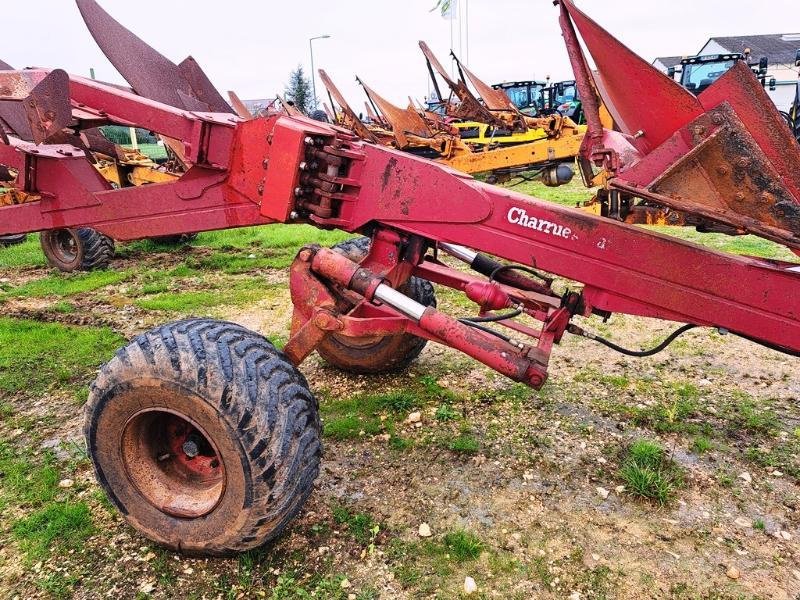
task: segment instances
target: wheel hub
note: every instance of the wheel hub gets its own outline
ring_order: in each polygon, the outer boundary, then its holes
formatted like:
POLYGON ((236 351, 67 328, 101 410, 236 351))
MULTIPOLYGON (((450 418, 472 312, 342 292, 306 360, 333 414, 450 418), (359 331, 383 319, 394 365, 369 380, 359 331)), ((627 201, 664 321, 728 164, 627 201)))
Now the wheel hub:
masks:
POLYGON ((195 518, 203 516, 213 511, 223 495, 226 479, 224 465, 213 441, 200 426, 186 416, 167 409, 147 409, 136 414, 126 423, 121 440, 121 454, 126 471, 131 481, 145 499, 161 511, 176 517, 195 518))

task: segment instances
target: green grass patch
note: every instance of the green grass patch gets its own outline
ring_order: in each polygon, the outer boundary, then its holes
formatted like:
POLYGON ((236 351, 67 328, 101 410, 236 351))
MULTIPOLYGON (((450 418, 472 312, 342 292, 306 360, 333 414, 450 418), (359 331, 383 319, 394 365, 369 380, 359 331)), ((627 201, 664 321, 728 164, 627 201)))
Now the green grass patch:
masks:
POLYGON ((60 324, 23 320, 0 318, 0 392, 24 392, 31 395, 40 394, 54 387, 84 385, 89 375, 102 363, 110 358, 116 349, 125 343, 125 339, 107 328, 65 326, 60 324))
POLYGON ((120 272, 107 270, 98 270, 93 272, 75 274, 65 273, 54 274, 43 278, 34 280, 8 290, 0 297, 46 297, 50 296, 65 297, 94 291, 108 286, 117 284, 131 277, 131 273, 127 271, 120 272))
POLYGON ((352 512, 344 506, 339 505, 332 507, 332 514, 336 523, 344 527, 357 543, 364 546, 374 542, 375 538, 380 530, 379 524, 367 513, 358 513, 352 512))
POLYGON ((691 449, 694 453, 699 454, 703 454, 711 450, 714 446, 713 442, 709 438, 701 435, 694 438, 691 445, 691 449))
POLYGON ((29 234, 25 242, 16 245, 8 246, 0 246, 0 269, 9 268, 15 269, 21 267, 42 267, 47 265, 46 260, 40 246, 38 234, 29 234))
POLYGON ((276 224, 264 226, 241 228, 201 233, 191 245, 196 246, 202 246, 225 250, 237 248, 241 249, 258 248, 280 248, 298 251, 302 246, 310 244, 318 244, 322 246, 330 246, 354 236, 337 230, 323 230, 307 225, 293 225, 276 224))
POLYGON ((257 301, 264 298, 277 290, 282 291, 285 287, 256 280, 233 283, 224 288, 220 288, 190 291, 174 291, 159 293, 136 299, 134 303, 139 307, 146 310, 176 313, 187 313, 220 306, 230 306, 244 304, 257 301))
POLYGON ((338 401, 327 400, 321 403, 320 410, 323 423, 324 436, 340 440, 357 438, 363 435, 371 436, 384 432, 393 433, 395 423, 403 419, 406 415, 418 402, 417 396, 408 391, 394 391, 383 394, 360 394, 338 401))
POLYGON ((83 502, 58 502, 51 503, 13 524, 12 532, 26 556, 29 563, 46 558, 52 552, 62 552, 66 550, 79 548, 82 542, 92 535, 94 530, 89 507, 83 502))
POLYGON ((35 463, 29 456, 19 453, 11 445, 0 441, 0 507, 13 503, 20 506, 33 507, 52 501, 58 492, 59 473, 52 455, 46 452, 40 464, 35 463))
POLYGON ((480 443, 474 435, 468 432, 462 432, 457 436, 450 439, 446 443, 446 447, 453 452, 464 454, 476 454, 480 449, 480 443))
POLYGON ((448 553, 456 562, 465 562, 478 559, 485 547, 484 543, 473 533, 463 530, 458 530, 444 534, 442 542, 448 553))
POLYGON ((662 505, 667 503, 673 495, 676 489, 682 485, 682 476, 676 464, 666 456, 664 449, 658 444, 644 439, 640 439, 633 442, 628 449, 619 473, 626 486, 626 490, 632 495, 655 501, 662 505))

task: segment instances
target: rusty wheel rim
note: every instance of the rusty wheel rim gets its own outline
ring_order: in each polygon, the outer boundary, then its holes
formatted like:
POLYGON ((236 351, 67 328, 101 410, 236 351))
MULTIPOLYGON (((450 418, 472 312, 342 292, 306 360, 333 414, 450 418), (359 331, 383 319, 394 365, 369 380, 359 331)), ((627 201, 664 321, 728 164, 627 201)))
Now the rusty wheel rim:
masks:
POLYGON ((68 229, 62 229, 51 233, 52 245, 53 251, 60 262, 65 263, 71 263, 75 261, 78 255, 78 242, 74 233, 68 229))
POLYGON ((127 421, 121 439, 121 455, 128 477, 141 495, 157 509, 172 516, 183 518, 197 518, 209 514, 219 503, 225 490, 226 478, 224 463, 213 440, 200 426, 185 415, 163 408, 153 408, 138 412, 127 421))

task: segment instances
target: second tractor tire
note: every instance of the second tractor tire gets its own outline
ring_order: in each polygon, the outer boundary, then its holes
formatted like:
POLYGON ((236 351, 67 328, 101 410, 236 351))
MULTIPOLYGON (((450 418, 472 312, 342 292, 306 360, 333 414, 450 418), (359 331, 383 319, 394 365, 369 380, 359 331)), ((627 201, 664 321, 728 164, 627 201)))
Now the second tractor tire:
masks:
MULTIPOLYGON (((326 362, 342 370, 357 374, 379 374, 399 371, 408 367, 420 354, 427 343, 426 339, 409 334, 374 336, 366 338, 355 338, 332 334, 319 344, 317 351, 326 362)), ((417 277, 411 277, 407 283, 397 290, 423 305, 435 307, 436 301, 433 285, 428 281, 417 277)), ((344 241, 332 247, 355 262, 359 262, 368 254, 371 242, 369 238, 362 237, 344 241)))
POLYGON ((40 232, 40 242, 47 261, 51 266, 63 272, 88 271, 107 267, 114 256, 115 245, 112 239, 91 228, 79 228, 75 229, 58 229, 40 232))

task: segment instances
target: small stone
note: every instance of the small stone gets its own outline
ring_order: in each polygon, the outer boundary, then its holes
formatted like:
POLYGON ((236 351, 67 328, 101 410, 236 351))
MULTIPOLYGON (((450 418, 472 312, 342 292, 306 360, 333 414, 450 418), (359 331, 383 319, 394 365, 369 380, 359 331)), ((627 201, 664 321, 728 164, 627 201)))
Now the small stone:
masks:
POLYGON ((144 561, 148 561, 148 562, 156 558, 156 554, 152 552, 148 552, 143 558, 144 561))
POLYGON ((792 537, 790 533, 782 530, 777 532, 776 537, 783 540, 787 541, 791 540, 792 537))
POLYGON ((478 588, 476 583, 474 579, 470 576, 466 576, 464 582, 464 592, 467 596, 477 592, 478 588))
POLYGON ((624 485, 620 485, 615 487, 615 491, 617 494, 621 494, 625 491, 625 487, 624 485))
POLYGON ((191 575, 194 573, 194 569, 192 567, 188 567, 183 570, 183 573, 187 575, 191 575))
POLYGON ((348 600, 356 600, 357 598, 356 594, 351 593, 349 594, 348 595, 348 600))
POLYGON ((414 411, 407 416, 406 422, 411 424, 420 422, 422 417, 421 412, 417 411, 414 411))
POLYGON ((751 522, 743 517, 739 517, 734 520, 734 523, 738 526, 743 528, 747 528, 751 527, 751 522))
POLYGON ((58 484, 59 488, 69 488, 73 486, 75 482, 71 479, 66 478, 68 479, 64 479, 60 480, 58 484))
POLYGON ((596 489, 597 494, 603 498, 604 499, 608 498, 609 494, 610 494, 609 490, 606 489, 598 486, 596 489))
POLYGON ((774 470, 771 474, 775 477, 782 477, 784 473, 778 470, 774 470))
POLYGON ((530 481, 534 479, 534 475, 531 471, 527 471, 523 473, 523 480, 526 481, 530 481))
POLYGON ((752 482, 752 477, 750 473, 746 471, 741 473, 738 476, 738 478, 744 481, 748 484, 752 482))
POLYGON ((383 433, 385 434, 380 434, 376 437, 379 441, 388 442, 391 438, 391 434, 387 433, 383 433))
POLYGON ((348 589, 352 587, 352 585, 347 578, 343 578, 340 584, 341 589, 348 589))
POLYGON ((595 553, 592 553, 591 556, 594 561, 599 561, 600 559, 600 555, 595 553))
POLYGON ((139 592, 143 594, 151 594, 155 589, 155 583, 151 582, 144 582, 139 588, 139 592))
POLYGON ((580 600, 581 598, 580 592, 574 591, 570 593, 569 600, 580 600))
POLYGON ((740 571, 735 567, 731 566, 727 569, 726 574, 726 576, 731 579, 734 580, 738 580, 740 577, 740 571))
POLYGON ((428 523, 420 523, 418 530, 418 536, 426 538, 432 536, 432 532, 430 527, 428 523))
POLYGON ((794 569, 793 568, 792 572, 795 578, 799 581, 800 581, 800 570, 794 569))

